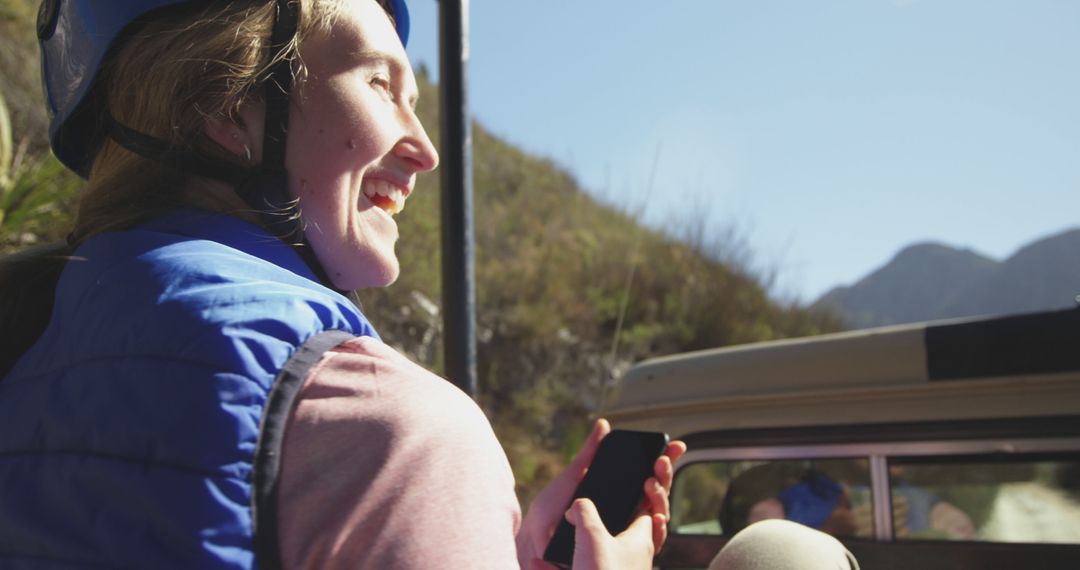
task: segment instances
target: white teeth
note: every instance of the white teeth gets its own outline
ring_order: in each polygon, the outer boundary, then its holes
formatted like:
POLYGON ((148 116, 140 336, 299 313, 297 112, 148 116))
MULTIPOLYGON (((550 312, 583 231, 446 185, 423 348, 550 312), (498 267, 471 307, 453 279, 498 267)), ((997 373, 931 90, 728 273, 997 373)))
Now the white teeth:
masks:
POLYGON ((400 188, 384 180, 372 179, 364 181, 362 185, 362 191, 367 197, 371 198, 377 195, 389 198, 393 203, 384 209, 392 215, 398 213, 403 210, 405 199, 405 194, 400 188))
POLYGON ((392 215, 396 214, 402 211, 404 204, 405 198, 402 192, 398 189, 394 188, 391 193, 387 195, 393 202, 385 209, 392 215))
POLYGON ((362 186, 362 190, 368 197, 372 197, 376 195, 389 196, 393 188, 391 184, 385 181, 375 179, 377 180, 365 180, 362 186))

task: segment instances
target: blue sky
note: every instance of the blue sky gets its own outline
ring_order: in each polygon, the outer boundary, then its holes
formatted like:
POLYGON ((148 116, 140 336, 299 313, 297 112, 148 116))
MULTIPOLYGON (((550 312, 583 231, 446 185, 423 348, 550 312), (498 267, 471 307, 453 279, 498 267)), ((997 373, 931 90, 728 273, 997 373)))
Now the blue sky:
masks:
MULTIPOLYGON (((881 265, 906 244, 931 240, 974 249, 1001 260, 1027 242, 1080 224, 1080 0, 479 0, 471 2, 470 98, 475 119, 497 135, 570 170, 594 195, 637 211, 654 227, 704 222, 722 236, 732 227, 749 242, 757 265, 777 271, 776 295, 811 300, 835 285, 851 283, 881 265)), ((437 1, 412 0, 413 31, 408 50, 414 62, 437 68, 437 1)))

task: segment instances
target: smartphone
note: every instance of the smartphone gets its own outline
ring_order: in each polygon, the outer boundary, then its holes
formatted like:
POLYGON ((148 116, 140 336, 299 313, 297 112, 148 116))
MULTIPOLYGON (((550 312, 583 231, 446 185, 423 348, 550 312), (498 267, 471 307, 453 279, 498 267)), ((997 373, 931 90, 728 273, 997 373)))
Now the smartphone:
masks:
MULTIPOLYGON (((644 482, 654 475, 653 468, 655 462, 666 449, 669 439, 666 433, 623 430, 612 430, 601 442, 589 468, 576 490, 573 499, 588 498, 593 501, 606 528, 613 535, 619 534, 629 526, 644 500, 644 482)), ((573 526, 563 517, 546 549, 543 558, 561 568, 569 569, 573 558, 575 536, 573 526)))

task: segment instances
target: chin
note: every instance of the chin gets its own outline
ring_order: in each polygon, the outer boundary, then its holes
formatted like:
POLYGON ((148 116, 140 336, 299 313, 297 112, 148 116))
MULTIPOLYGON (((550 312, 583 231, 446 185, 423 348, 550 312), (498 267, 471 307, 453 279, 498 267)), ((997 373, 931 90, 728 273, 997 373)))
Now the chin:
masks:
POLYGON ((337 271, 327 268, 332 282, 337 289, 345 291, 384 287, 388 286, 395 282, 399 276, 401 270, 395 258, 391 263, 360 263, 359 267, 343 268, 337 271))

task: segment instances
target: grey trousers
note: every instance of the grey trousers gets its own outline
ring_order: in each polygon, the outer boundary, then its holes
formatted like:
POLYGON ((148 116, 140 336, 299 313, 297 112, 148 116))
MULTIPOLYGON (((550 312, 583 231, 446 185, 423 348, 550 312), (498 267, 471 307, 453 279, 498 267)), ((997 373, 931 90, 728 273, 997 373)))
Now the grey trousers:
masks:
POLYGON ((853 555, 837 540, 832 536, 800 524, 780 519, 769 519, 752 524, 734 536, 716 556, 709 565, 709 570, 859 570, 859 566, 853 555))

